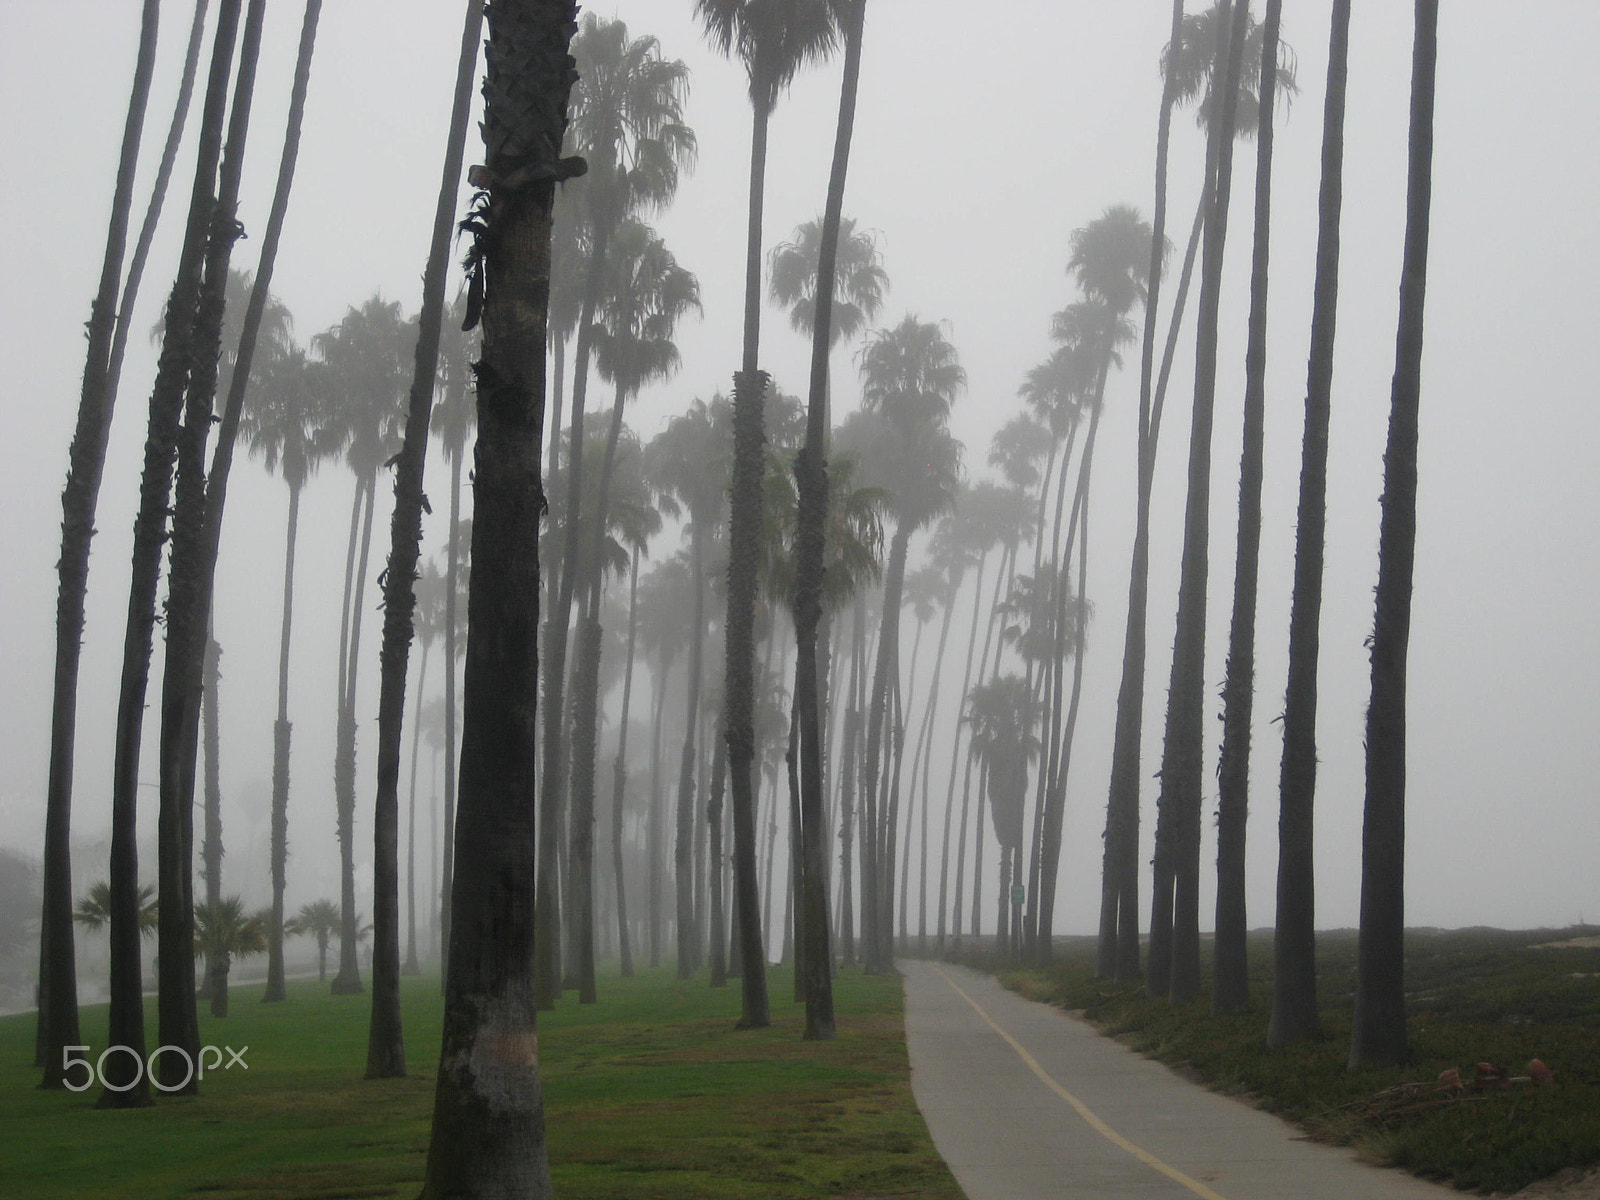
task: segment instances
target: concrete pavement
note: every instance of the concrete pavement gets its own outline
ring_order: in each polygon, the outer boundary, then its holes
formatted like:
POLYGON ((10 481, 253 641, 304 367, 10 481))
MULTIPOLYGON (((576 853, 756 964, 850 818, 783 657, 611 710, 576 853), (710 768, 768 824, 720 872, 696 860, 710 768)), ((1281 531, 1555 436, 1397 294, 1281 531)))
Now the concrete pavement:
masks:
POLYGON ((1020 998, 986 976, 945 964, 901 959, 913 1091, 936 1145, 971 1200, 1361 1200, 1442 1200, 1459 1192, 1392 1170, 1363 1165, 1350 1151, 1297 1140, 1293 1129, 1275 1117, 1187 1082, 1160 1063, 1144 1058, 1057 1009, 1020 998))

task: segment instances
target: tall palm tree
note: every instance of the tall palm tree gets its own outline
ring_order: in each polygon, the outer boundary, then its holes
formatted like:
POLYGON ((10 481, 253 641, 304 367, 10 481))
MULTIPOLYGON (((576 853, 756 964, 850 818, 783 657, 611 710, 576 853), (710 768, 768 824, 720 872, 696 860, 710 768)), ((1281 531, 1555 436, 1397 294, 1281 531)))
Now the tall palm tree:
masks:
POLYGON ((544 413, 549 253, 555 184, 583 170, 582 160, 559 159, 575 68, 568 51, 577 14, 572 0, 499 0, 487 9, 483 192, 475 206, 473 289, 481 299, 482 357, 478 365, 479 429, 474 461, 474 508, 460 787, 444 1024, 423 1197, 518 1195, 545 1200, 551 1195, 538 1061, 534 971, 535 790, 529 769, 537 748, 540 466, 544 413))
POLYGON ((466 321, 467 295, 460 292, 441 331, 440 363, 443 391, 435 406, 430 428, 440 438, 450 465, 450 504, 446 545, 444 634, 445 680, 442 736, 445 761, 442 866, 442 886, 436 898, 440 908, 440 927, 443 940, 448 941, 455 804, 457 780, 457 664, 464 652, 465 607, 460 604, 462 589, 462 533, 464 524, 460 516, 463 466, 469 437, 476 423, 475 397, 469 390, 477 336, 463 328, 466 321))
POLYGON ((754 804, 754 628, 762 504, 763 444, 763 398, 768 380, 759 367, 764 190, 769 120, 778 100, 800 69, 829 55, 837 41, 839 0, 696 0, 696 11, 713 46, 744 64, 753 114, 741 366, 735 376, 733 453, 725 697, 735 849, 734 858, 743 978, 741 1027, 766 1026, 770 1020, 756 903, 754 804))
MULTIPOLYGON (((143 1005, 138 958, 137 905, 136 800, 140 746, 152 648, 158 578, 170 511, 173 470, 185 392, 198 350, 195 336, 215 204, 226 106, 241 4, 238 0, 225 0, 220 9, 204 107, 190 208, 178 270, 166 311, 166 331, 152 389, 138 512, 135 521, 133 565, 119 694, 113 785, 113 820, 110 882, 113 896, 110 1039, 143 1054, 143 1005)), ((175 860, 182 857, 183 814, 174 814, 169 804, 166 827, 167 872, 158 871, 158 885, 178 897, 178 914, 167 918, 172 937, 182 942, 189 902, 175 860)), ((131 1107, 150 1103, 147 1081, 139 1077, 127 1091, 109 1088, 99 1102, 109 1107, 131 1107)), ((176 956, 168 955, 169 973, 181 976, 188 967, 187 1009, 192 1015, 192 964, 186 944, 176 956)), ((118 1085, 129 1082, 123 1074, 108 1082, 118 1085)), ((169 989, 175 1005, 185 1003, 169 989)))
POLYGON ((892 494, 896 529, 891 539, 884 578, 884 603, 871 696, 867 710, 863 802, 863 930, 868 969, 886 969, 892 956, 893 860, 895 829, 875 805, 891 678, 898 674, 898 638, 900 599, 910 538, 948 509, 960 476, 961 446, 945 428, 950 408, 965 383, 965 372, 940 326, 909 315, 896 327, 875 332, 861 352, 862 404, 860 440, 867 446, 863 464, 880 473, 881 485, 892 494))
POLYGON ((1372 686, 1366 731, 1366 775, 1361 912, 1354 1022, 1350 1055, 1351 1067, 1398 1064, 1408 1057, 1404 991, 1404 889, 1406 706, 1406 673, 1415 549, 1418 427, 1430 221, 1438 0, 1416 0, 1410 123, 1407 213, 1396 358, 1385 469, 1374 630, 1371 642, 1372 686))
POLYGON ((694 765, 704 649, 706 573, 709 543, 722 516, 722 497, 727 475, 726 455, 709 405, 695 399, 685 414, 673 419, 649 446, 659 486, 679 501, 688 515, 694 600, 684 706, 685 732, 679 770, 675 852, 678 977, 688 978, 694 967, 694 903, 692 862, 695 803, 694 765))
POLYGON ((1344 115, 1348 64, 1349 1, 1336 0, 1332 10, 1327 88, 1324 109, 1317 254, 1299 491, 1280 783, 1279 852, 1276 898, 1273 1001, 1267 1041, 1273 1047, 1320 1037, 1315 954, 1313 811, 1315 794, 1317 685, 1325 532, 1328 438, 1337 313, 1344 115))
POLYGON ((313 337, 312 346, 327 366, 339 422, 343 429, 345 461, 356 479, 346 560, 339 661, 334 775, 337 828, 341 854, 341 904, 345 922, 341 945, 339 970, 331 986, 336 995, 361 991, 355 936, 354 827, 356 776, 356 708, 360 639, 378 472, 397 446, 402 399, 408 384, 406 350, 410 343, 400 304, 373 295, 358 308, 348 309, 341 323, 313 337))
POLYGON ((382 578, 384 615, 381 655, 376 795, 374 805, 374 919, 373 990, 366 1078, 404 1077, 405 1065, 399 986, 401 968, 398 875, 399 812, 398 797, 405 689, 415 603, 414 584, 420 552, 424 473, 433 401, 437 385, 447 272, 482 23, 482 0, 470 0, 466 6, 442 171, 423 285, 404 433, 395 464, 394 501, 387 566, 382 578))
MULTIPOLYGON (((1246 950, 1245 845, 1254 682, 1254 651, 1261 523, 1267 299, 1273 135, 1273 89, 1262 90, 1259 106, 1251 287, 1233 606, 1223 701, 1223 729, 1219 768, 1217 884, 1212 1008, 1219 1012, 1240 1010, 1250 1002, 1246 950)), ((1282 0, 1267 0, 1260 75, 1266 78, 1277 66, 1282 0)))
POLYGON ((71 889, 70 824, 77 691, 90 545, 114 396, 110 363, 117 320, 116 307, 141 138, 155 62, 159 19, 158 0, 146 0, 141 15, 139 48, 123 134, 99 285, 90 309, 89 344, 63 498, 62 548, 58 563, 57 636, 47 790, 37 1047, 45 1073, 41 1087, 62 1087, 64 1047, 79 1042, 71 889))
POLYGON ((1066 789, 1082 683, 1084 639, 1087 622, 1082 599, 1086 585, 1089 492, 1098 429, 1110 371, 1121 365, 1120 348, 1134 337, 1127 315, 1143 299, 1148 285, 1146 252, 1153 233, 1133 207, 1118 204, 1073 233, 1068 267, 1086 298, 1056 316, 1052 332, 1056 339, 1092 364, 1092 390, 1083 395, 1089 416, 1073 503, 1073 517, 1055 575, 1051 693, 1044 801, 1039 817, 1038 887, 1031 889, 1032 907, 1027 923, 1040 961, 1049 961, 1066 789), (1068 636, 1072 636, 1073 682, 1069 700, 1065 692, 1063 676, 1068 636), (1076 598, 1067 586, 1075 538, 1080 551, 1076 598))
POLYGON ((423 730, 428 661, 433 644, 444 630, 445 575, 433 561, 424 562, 415 587, 416 605, 414 612, 415 631, 422 650, 416 684, 409 792, 406 866, 407 888, 407 935, 406 956, 400 971, 408 976, 420 974, 416 920, 416 791, 418 759, 423 730))
POLYGON ((241 428, 251 453, 261 458, 267 471, 280 474, 289 491, 278 671, 278 701, 273 733, 272 811, 270 820, 272 899, 272 920, 267 924, 268 968, 264 1002, 285 1000, 282 934, 287 851, 287 820, 292 725, 288 717, 288 669, 292 627, 294 572, 301 494, 312 473, 337 450, 321 363, 310 361, 300 347, 290 347, 269 366, 251 392, 241 419, 241 428))
MULTIPOLYGON (((1212 100, 1218 68, 1215 12, 1198 22, 1184 16, 1182 0, 1174 0, 1171 34, 1162 58, 1163 92, 1157 136, 1155 213, 1150 251, 1150 286, 1145 308, 1141 369, 1135 537, 1129 577, 1129 597, 1107 812, 1097 968, 1100 974, 1128 981, 1139 974, 1138 859, 1139 790, 1148 595, 1149 512, 1155 459, 1165 395, 1195 257, 1209 204, 1216 141, 1209 141, 1207 176, 1188 241, 1158 378, 1155 371, 1154 352, 1161 279, 1166 257, 1167 162, 1172 110, 1176 103, 1203 97, 1199 117, 1204 128, 1221 107, 1212 100)), ((1260 82, 1241 72, 1241 115, 1235 131, 1243 135, 1255 128, 1249 114, 1260 82)), ((1258 25, 1248 27, 1244 68, 1251 71, 1261 60, 1258 25)), ((1293 65, 1285 60, 1275 81, 1275 90, 1286 97, 1294 91, 1293 65)))
MULTIPOLYGON (((588 208, 589 258, 577 334, 572 394, 571 449, 565 504, 557 519, 574 532, 580 527, 584 466, 584 413, 594 322, 606 278, 610 242, 625 216, 665 205, 675 195, 680 171, 693 163, 696 145, 693 133, 681 118, 689 71, 681 60, 664 60, 655 37, 632 38, 622 21, 604 21, 587 14, 571 44, 581 77, 572 92, 571 142, 589 164, 583 191, 588 208)), ((563 729, 568 630, 580 566, 580 536, 569 535, 555 585, 545 647, 545 721, 540 810, 540 849, 538 863, 538 972, 541 1007, 553 1006, 560 985, 558 855, 557 828, 565 779, 563 729)))
POLYGON ((1247 0, 1225 0, 1227 20, 1217 20, 1217 59, 1224 63, 1220 111, 1209 132, 1216 148, 1209 158, 1216 165, 1205 229, 1201 287, 1197 317, 1197 356, 1177 619, 1158 800, 1155 875, 1147 990, 1153 995, 1168 995, 1177 1002, 1199 992, 1199 855, 1201 819, 1206 591, 1208 567, 1211 448, 1221 273, 1231 186, 1233 132, 1238 103, 1237 80, 1248 11, 1247 0))

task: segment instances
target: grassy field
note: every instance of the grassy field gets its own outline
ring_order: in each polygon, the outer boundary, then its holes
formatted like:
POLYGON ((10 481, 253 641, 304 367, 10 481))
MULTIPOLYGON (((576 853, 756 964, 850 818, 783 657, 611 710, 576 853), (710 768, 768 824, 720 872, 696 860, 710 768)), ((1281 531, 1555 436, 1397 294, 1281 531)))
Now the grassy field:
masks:
MULTIPOLYGON (((841 1036, 830 1044, 801 1042, 802 1017, 786 970, 770 973, 775 1024, 768 1030, 735 1033, 738 987, 712 991, 702 979, 680 984, 668 971, 626 980, 602 979, 600 1004, 580 1007, 572 996, 539 1020, 548 1138, 556 1192, 565 1200, 578 1198, 905 1197, 959 1200, 961 1193, 934 1150, 909 1090, 899 978, 844 974, 835 986, 841 1036)), ((139 1200, 191 1196, 236 1200, 415 1196, 424 1165, 442 1007, 436 978, 404 981, 409 1079, 363 1082, 369 997, 332 997, 314 982, 293 983, 287 1004, 261 1005, 255 989, 236 988, 228 1019, 202 1018, 202 1043, 247 1048, 247 1065, 207 1075, 202 1095, 125 1113, 93 1110, 95 1091, 40 1093, 32 1066, 33 1017, 0 1018, 0 1191, 42 1200, 139 1200)), ((83 1032, 96 1057, 105 1044, 106 1008, 85 1008, 83 1032)))
POLYGON ((1346 1070, 1353 1002, 1355 937, 1352 931, 1319 934, 1319 990, 1324 1040, 1274 1053, 1265 1046, 1271 991, 1271 934, 1252 936, 1252 1005, 1243 1013, 1213 1018, 1206 999, 1178 1006, 1144 999, 1140 988, 1093 979, 1094 949, 1092 939, 1064 939, 1050 969, 1018 971, 983 957, 962 960, 1000 974, 1008 987, 1082 1013, 1141 1052, 1175 1065, 1218 1090, 1247 1095, 1324 1140, 1356 1145, 1372 1158, 1469 1189, 1510 1192, 1562 1169, 1600 1164, 1600 945, 1543 946, 1600 930, 1515 932, 1478 929, 1453 931, 1408 930, 1407 963, 1412 1064, 1399 1070, 1346 1070), (1470 1082, 1480 1061, 1521 1073, 1537 1057, 1555 1072, 1556 1086, 1400 1094, 1387 1090, 1406 1082, 1432 1083, 1453 1066, 1470 1082))

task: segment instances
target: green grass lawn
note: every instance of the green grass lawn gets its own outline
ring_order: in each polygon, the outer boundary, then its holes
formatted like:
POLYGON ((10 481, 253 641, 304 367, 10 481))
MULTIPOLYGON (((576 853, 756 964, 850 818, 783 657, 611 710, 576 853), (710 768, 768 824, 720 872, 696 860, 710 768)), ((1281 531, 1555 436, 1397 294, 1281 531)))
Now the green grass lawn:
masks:
POLYGON ((1600 1164, 1600 947, 1538 948, 1586 930, 1513 932, 1472 929, 1453 931, 1413 930, 1407 932, 1407 984, 1412 1064, 1400 1069, 1348 1071, 1347 1062, 1353 1007, 1355 936, 1350 931, 1319 934, 1318 963, 1323 1041, 1270 1052, 1265 1043, 1271 1000, 1271 934, 1251 936, 1252 1004, 1244 1013, 1212 1017, 1207 998, 1177 1006, 1143 998, 1141 985, 1120 985, 1094 978, 1094 940, 1064 938, 1049 969, 1016 971, 990 958, 965 959, 972 965, 995 971, 1016 991, 1081 1012, 1136 1049, 1177 1066, 1219 1090, 1249 1096, 1323 1140, 1357 1145, 1373 1159, 1467 1188, 1510 1192, 1567 1167, 1600 1164), (1518 1074, 1536 1057, 1555 1071, 1555 1087, 1465 1092, 1453 1100, 1436 1091, 1397 1102, 1378 1101, 1377 1094, 1402 1082, 1432 1082, 1452 1066, 1468 1081, 1483 1060, 1518 1074))
MULTIPOLYGON (((831 1043, 802 1042, 803 1016, 786 969, 769 974, 775 1024, 768 1030, 736 1032, 738 989, 711 990, 702 978, 680 984, 669 971, 601 980, 601 1003, 581 1007, 571 994, 539 1023, 548 1137, 556 1193, 569 1198, 922 1197, 959 1200, 961 1193, 933 1148, 910 1091, 899 978, 844 974, 836 983, 840 1035, 831 1043)), ((258 987, 235 987, 227 1019, 201 1018, 202 1043, 247 1048, 247 1066, 208 1074, 199 1098, 167 1098, 142 1111, 96 1111, 95 1094, 36 1091, 32 1015, 0 1018, 0 1190, 41 1200, 128 1200, 188 1196, 233 1200, 414 1196, 420 1183, 427 1142, 442 1009, 436 977, 403 982, 409 1079, 363 1082, 369 997, 333 997, 313 981, 294 983, 286 1004, 260 1005, 258 987)), ((104 1005, 84 1009, 83 1034, 96 1057, 107 1041, 104 1005)))

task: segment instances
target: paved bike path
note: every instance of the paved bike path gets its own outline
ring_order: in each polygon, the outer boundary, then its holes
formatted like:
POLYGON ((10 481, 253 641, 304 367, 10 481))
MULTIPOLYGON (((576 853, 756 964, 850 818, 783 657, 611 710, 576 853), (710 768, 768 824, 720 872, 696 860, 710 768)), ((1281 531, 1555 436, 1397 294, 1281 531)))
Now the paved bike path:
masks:
POLYGON ((937 1147, 970 1200, 1367 1200, 1440 1200, 1460 1193, 1393 1170, 1367 1166, 1347 1150, 1298 1140, 1293 1129, 1275 1117, 1187 1082, 1163 1065, 1137 1054, 1054 1007, 1022 999, 987 976, 945 964, 902 960, 913 1091, 937 1147))

